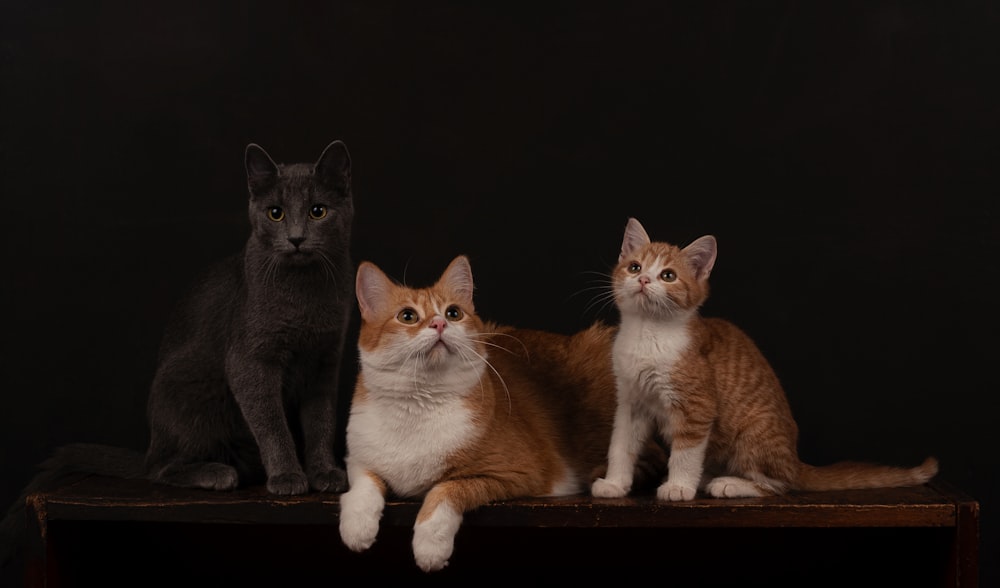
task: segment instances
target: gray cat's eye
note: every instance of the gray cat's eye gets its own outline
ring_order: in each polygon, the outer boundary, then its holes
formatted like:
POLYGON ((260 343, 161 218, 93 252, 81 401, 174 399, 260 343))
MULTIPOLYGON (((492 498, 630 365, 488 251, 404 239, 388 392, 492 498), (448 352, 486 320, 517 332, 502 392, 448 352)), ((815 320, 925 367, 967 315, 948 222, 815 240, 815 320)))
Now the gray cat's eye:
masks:
POLYGON ((315 220, 319 220, 323 218, 327 215, 327 207, 323 205, 317 204, 312 206, 309 213, 311 218, 315 220))
POLYGON ((268 218, 273 221, 278 222, 283 221, 285 214, 282 208, 276 206, 270 208, 267 213, 268 218))

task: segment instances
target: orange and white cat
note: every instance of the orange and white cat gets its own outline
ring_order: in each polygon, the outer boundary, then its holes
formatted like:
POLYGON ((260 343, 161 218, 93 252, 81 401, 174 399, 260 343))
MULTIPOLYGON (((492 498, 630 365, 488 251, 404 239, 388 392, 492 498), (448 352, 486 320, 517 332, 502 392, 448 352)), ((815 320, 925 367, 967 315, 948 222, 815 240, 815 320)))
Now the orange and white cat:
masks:
POLYGON ((698 489, 714 497, 757 497, 792 492, 920 485, 938 473, 938 462, 931 456, 914 469, 845 461, 818 468, 801 462, 797 452, 798 429, 780 382, 764 356, 746 334, 727 320, 700 317, 699 309, 709 295, 709 277, 717 257, 717 240, 708 234, 682 248, 663 242, 652 242, 640 222, 631 217, 627 223, 618 263, 611 274, 611 288, 621 319, 613 347, 613 364, 617 385, 617 407, 606 475, 592 483, 591 493, 597 497, 622 497, 631 491, 636 450, 653 434, 670 444, 668 475, 655 494, 663 501, 694 500, 698 489))
MULTIPOLYGON (((414 526, 412 545, 416 564, 426 572, 447 566, 465 512, 493 501, 519 497, 586 494, 592 482, 603 473, 615 410, 614 378, 611 365, 613 326, 598 324, 573 335, 501 326, 478 318, 473 303, 473 279, 468 258, 456 256, 433 287, 417 289, 396 284, 371 262, 358 264, 356 290, 362 321, 358 340, 360 367, 346 432, 349 491, 340 496, 340 535, 347 548, 362 552, 374 543, 387 496, 424 498, 414 526)), ((640 461, 638 479, 646 474, 652 484, 658 483, 665 470, 665 452, 650 444, 650 453, 640 461)))

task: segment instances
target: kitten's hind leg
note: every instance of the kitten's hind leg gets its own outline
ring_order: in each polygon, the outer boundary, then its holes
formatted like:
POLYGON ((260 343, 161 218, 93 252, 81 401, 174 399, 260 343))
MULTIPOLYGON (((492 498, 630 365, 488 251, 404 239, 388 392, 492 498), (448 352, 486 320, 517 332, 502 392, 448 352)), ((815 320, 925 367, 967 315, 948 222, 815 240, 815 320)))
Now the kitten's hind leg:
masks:
POLYGON ((705 492, 714 497, 720 498, 753 497, 773 496, 781 493, 779 490, 780 486, 778 482, 760 474, 751 474, 750 479, 734 476, 721 476, 711 479, 704 487, 705 492))
POLYGON ((233 490, 238 486, 239 478, 236 468, 226 464, 215 462, 206 462, 186 463, 174 461, 151 469, 150 480, 156 483, 191 488, 199 488, 211 490, 233 490))

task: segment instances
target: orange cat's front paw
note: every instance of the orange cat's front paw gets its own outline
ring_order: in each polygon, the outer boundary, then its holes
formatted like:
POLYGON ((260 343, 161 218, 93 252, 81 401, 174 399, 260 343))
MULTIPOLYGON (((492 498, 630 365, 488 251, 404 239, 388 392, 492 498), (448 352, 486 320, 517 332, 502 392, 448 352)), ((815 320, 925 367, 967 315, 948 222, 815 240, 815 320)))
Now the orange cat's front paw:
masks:
POLYGON ((686 501, 693 500, 696 495, 696 488, 673 483, 667 482, 658 487, 657 492, 657 498, 666 501, 686 501))
POLYGON ((627 495, 628 489, 619 484, 610 481, 604 478, 597 478, 592 485, 591 492, 594 497, 609 498, 619 498, 627 495))

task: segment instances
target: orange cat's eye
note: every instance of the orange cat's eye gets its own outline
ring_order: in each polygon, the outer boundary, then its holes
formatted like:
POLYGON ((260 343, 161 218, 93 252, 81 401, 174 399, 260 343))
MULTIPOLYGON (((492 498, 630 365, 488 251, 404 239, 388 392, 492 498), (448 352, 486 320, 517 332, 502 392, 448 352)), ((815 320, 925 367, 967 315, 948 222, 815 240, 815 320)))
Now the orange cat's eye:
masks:
POLYGON ((674 271, 669 269, 664 269, 660 274, 660 279, 665 282, 672 282, 677 279, 677 275, 674 271))
POLYGON ((317 220, 324 218, 327 214, 327 206, 316 204, 311 207, 309 214, 312 219, 317 220))
POLYGON ((634 274, 641 272, 642 266, 637 262, 632 262, 628 265, 627 270, 628 272, 634 274))
POLYGON ((461 320, 464 316, 464 312, 458 306, 452 305, 447 308, 445 314, 446 319, 450 321, 456 321, 461 320))
POLYGON ((274 206, 269 209, 267 213, 268 218, 273 221, 278 222, 283 221, 285 214, 282 208, 277 206, 274 206))
POLYGON ((408 325, 417 323, 419 320, 419 314, 413 309, 408 307, 403 309, 396 315, 396 319, 400 322, 408 325))

